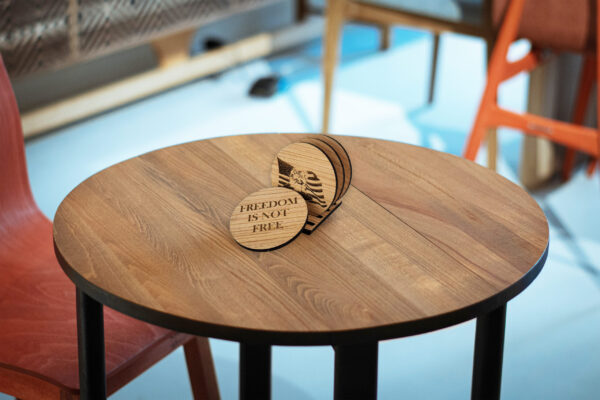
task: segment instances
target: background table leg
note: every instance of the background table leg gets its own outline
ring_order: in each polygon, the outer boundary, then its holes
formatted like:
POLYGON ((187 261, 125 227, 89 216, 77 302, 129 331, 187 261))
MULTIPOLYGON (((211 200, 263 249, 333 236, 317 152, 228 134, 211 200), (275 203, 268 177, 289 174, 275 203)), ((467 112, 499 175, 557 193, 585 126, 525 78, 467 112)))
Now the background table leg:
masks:
POLYGON ((471 396, 472 400, 486 399, 487 400, 500 400, 503 353, 505 331, 506 309, 506 303, 504 305, 477 319, 474 359, 472 390, 471 396))
POLYGON ((265 345, 255 345, 240 343, 240 400, 258 400, 262 399, 267 400, 271 398, 271 346, 265 345))
POLYGON ((106 386, 105 363, 103 310, 103 306, 77 288, 76 295, 77 321, 79 365, 80 387, 80 396, 81 400, 87 400, 106 399, 106 386))
POLYGON ((377 376, 378 354, 378 342, 364 344, 352 345, 334 346, 335 354, 334 400, 340 400, 359 399, 363 400, 376 399, 377 395, 377 376))

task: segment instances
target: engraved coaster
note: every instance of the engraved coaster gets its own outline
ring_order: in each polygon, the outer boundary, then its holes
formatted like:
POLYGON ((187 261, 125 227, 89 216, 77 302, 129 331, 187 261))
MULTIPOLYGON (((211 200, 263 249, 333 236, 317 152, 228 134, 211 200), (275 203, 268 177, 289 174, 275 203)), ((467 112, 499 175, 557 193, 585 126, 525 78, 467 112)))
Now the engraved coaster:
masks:
POLYGON ((341 144, 341 143, 332 136, 323 134, 310 136, 326 143, 332 147, 338 155, 340 157, 344 171, 344 182, 341 195, 342 196, 346 193, 349 188, 351 182, 352 174, 352 167, 349 156, 345 148, 341 144))
POLYGON ((345 177, 344 173, 344 169, 340 158, 331 145, 314 137, 309 137, 302 139, 302 142, 311 144, 315 146, 321 150, 327 157, 331 163, 334 169, 336 176, 336 190, 334 199, 333 203, 337 202, 340 198, 342 193, 345 177))
POLYGON ((234 239, 243 247, 253 250, 271 250, 283 246, 295 238, 302 230, 307 220, 308 212, 307 203, 300 194, 290 189, 279 187, 273 187, 260 190, 251 194, 242 200, 233 211, 230 221, 230 230, 234 239))
POLYGON ((308 143, 293 143, 282 149, 277 155, 272 165, 271 180, 273 185, 292 189, 300 193, 307 203, 309 213, 315 215, 321 215, 328 209, 335 199, 337 180, 333 165, 324 153, 317 147, 308 143))

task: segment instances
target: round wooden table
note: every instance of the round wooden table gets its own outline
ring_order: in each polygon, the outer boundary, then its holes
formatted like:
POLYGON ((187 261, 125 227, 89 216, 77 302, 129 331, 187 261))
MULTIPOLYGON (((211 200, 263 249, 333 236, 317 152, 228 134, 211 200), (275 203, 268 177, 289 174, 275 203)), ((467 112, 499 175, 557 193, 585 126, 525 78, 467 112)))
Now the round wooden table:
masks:
POLYGON ((376 398, 378 341, 432 331, 477 317, 472 398, 499 398, 503 349, 506 303, 529 285, 542 269, 548 250, 548 226, 543 211, 525 191, 494 172, 459 157, 401 143, 364 138, 336 136, 351 156, 354 180, 341 205, 312 235, 302 234, 287 246, 268 252, 255 252, 242 248, 232 239, 227 225, 234 206, 249 193, 270 186, 271 163, 280 148, 305 136, 268 134, 236 136, 192 142, 151 152, 105 169, 77 186, 60 205, 54 221, 54 243, 59 263, 78 288, 78 324, 82 399, 105 398, 102 305, 148 322, 182 332, 240 342, 240 391, 242 399, 270 398, 270 345, 333 345, 335 350, 335 399, 376 398))

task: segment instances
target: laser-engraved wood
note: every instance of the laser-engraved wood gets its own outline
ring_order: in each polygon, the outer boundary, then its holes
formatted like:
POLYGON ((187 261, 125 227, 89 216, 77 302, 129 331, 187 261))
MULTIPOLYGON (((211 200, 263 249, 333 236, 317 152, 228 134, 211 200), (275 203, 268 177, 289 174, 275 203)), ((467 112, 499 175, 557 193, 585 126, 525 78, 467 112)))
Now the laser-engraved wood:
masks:
POLYGON ((319 215, 315 215, 309 214, 305 225, 302 232, 309 235, 313 232, 334 212, 341 204, 341 202, 336 202, 331 205, 326 211, 319 215))
POLYGON ((341 196, 344 196, 350 186, 352 177, 352 165, 348 153, 342 144, 336 139, 330 135, 319 134, 311 136, 328 144, 334 149, 340 158, 344 169, 344 184, 342 190, 341 196))
POLYGON ((309 214, 320 215, 334 202, 337 184, 337 180, 333 165, 322 150, 311 144, 305 143, 292 143, 281 150, 274 159, 271 172, 271 181, 273 186, 287 187, 300 193, 307 202, 309 214))
POLYGON ((333 202, 337 202, 341 198, 345 177, 345 172, 340 157, 336 151, 330 145, 323 141, 319 140, 314 137, 309 137, 302 140, 302 142, 311 144, 315 146, 321 150, 328 158, 334 168, 336 176, 336 187, 335 196, 333 202))
POLYGON ((290 189, 279 187, 273 187, 260 190, 246 197, 235 207, 230 220, 230 230, 235 240, 242 246, 254 250, 270 250, 283 246, 295 238, 302 230, 307 220, 308 212, 307 203, 299 193, 290 189))

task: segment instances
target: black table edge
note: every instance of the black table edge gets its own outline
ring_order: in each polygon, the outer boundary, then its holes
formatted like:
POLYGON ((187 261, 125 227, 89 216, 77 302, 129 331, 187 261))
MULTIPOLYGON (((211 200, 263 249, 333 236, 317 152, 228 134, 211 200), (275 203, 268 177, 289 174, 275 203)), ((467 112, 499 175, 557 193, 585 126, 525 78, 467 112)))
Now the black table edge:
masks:
POLYGON ((145 307, 121 298, 105 291, 85 279, 67 263, 54 243, 55 254, 62 269, 78 288, 100 303, 127 315, 164 328, 194 335, 254 344, 301 346, 306 345, 337 345, 362 343, 399 338, 434 331, 461 323, 485 314, 505 304, 524 290, 540 273, 547 259, 549 243, 536 263, 515 283, 494 295, 479 302, 454 311, 418 320, 396 324, 352 330, 321 332, 292 332, 268 331, 226 326, 202 322, 173 315, 145 307))

